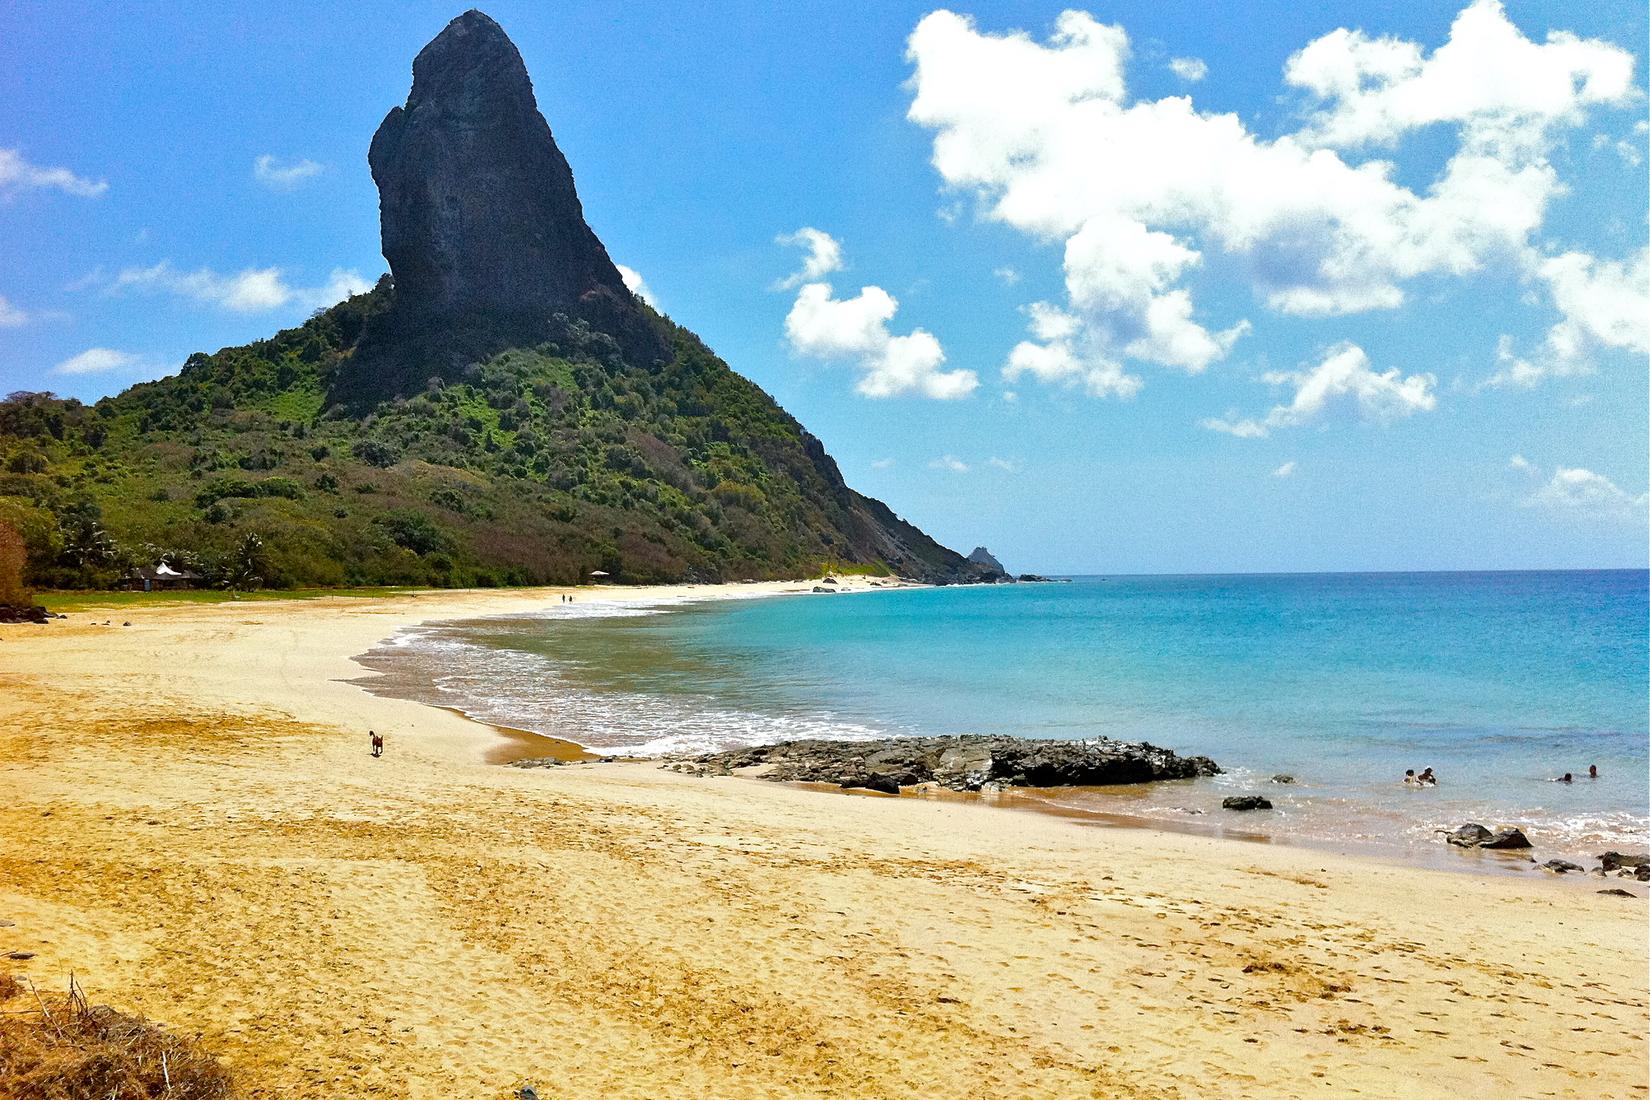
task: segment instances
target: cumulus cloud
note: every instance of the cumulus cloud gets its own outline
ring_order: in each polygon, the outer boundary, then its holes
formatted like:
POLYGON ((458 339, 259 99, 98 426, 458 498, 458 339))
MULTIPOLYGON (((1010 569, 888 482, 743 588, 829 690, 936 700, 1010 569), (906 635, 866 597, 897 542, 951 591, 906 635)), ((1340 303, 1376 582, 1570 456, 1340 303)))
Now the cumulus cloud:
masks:
POLYGON ((272 154, 263 154, 256 158, 253 165, 253 173, 258 182, 273 190, 288 191, 293 190, 324 171, 324 165, 308 159, 302 159, 286 164, 282 163, 272 154))
POLYGON ((1403 375, 1396 367, 1377 374, 1364 350, 1352 344, 1342 344, 1330 349, 1316 367, 1299 372, 1268 372, 1261 377, 1269 384, 1294 386, 1294 395, 1289 402, 1275 406, 1263 419, 1213 418, 1200 422, 1203 427, 1243 438, 1264 438, 1274 429, 1311 424, 1340 406, 1366 421, 1386 422, 1436 408, 1436 378, 1430 374, 1403 375))
POLYGON ((1004 266, 994 268, 992 274, 1006 286, 1012 286, 1018 284, 1022 277, 1019 271, 1011 266, 1004 266))
POLYGON ((308 287, 290 285, 280 267, 249 268, 235 274, 221 274, 206 268, 191 272, 180 271, 163 261, 151 267, 124 269, 108 282, 108 291, 115 293, 130 290, 164 291, 235 312, 264 312, 293 305, 314 309, 330 306, 347 297, 370 290, 371 284, 354 270, 334 269, 323 285, 308 287))
POLYGON ((1519 471, 1525 473, 1534 474, 1538 471, 1535 466, 1520 454, 1515 454, 1510 457, 1507 468, 1519 471))
POLYGON ((1294 460, 1290 460, 1284 462, 1273 470, 1271 476, 1279 479, 1291 477, 1296 471, 1297 465, 1294 460))
MULTIPOLYGON (((941 369, 946 357, 938 339, 921 327, 897 336, 888 326, 898 309, 898 301, 883 288, 865 285, 854 298, 839 299, 830 283, 819 281, 802 282, 785 324, 788 341, 796 354, 829 360, 852 360, 862 373, 855 389, 864 396, 880 398, 911 394, 942 400, 965 397, 978 387, 975 371, 941 369)), ((833 239, 817 230, 802 229, 788 239, 810 249, 801 275, 813 270, 836 270, 842 265, 841 249, 833 239)), ((781 287, 797 285, 788 280, 781 287)))
POLYGON ((1621 488, 1608 477, 1584 468, 1558 466, 1549 480, 1524 499, 1524 506, 1541 508, 1560 514, 1582 518, 1645 522, 1650 501, 1650 493, 1634 495, 1621 488))
POLYGON ((615 264, 627 289, 634 295, 650 305, 655 304, 651 289, 646 283, 642 275, 634 269, 623 264, 615 264))
POLYGON ((954 455, 948 454, 929 461, 929 468, 957 473, 968 473, 971 469, 970 465, 954 455))
POLYGON ((1549 329, 1542 347, 1531 357, 1516 356, 1511 338, 1503 335, 1497 350, 1502 367, 1486 381, 1485 385, 1531 387, 1549 377, 1591 373, 1595 354, 1604 349, 1619 349, 1650 355, 1650 248, 1625 261, 1605 261, 1575 250, 1551 257, 1530 257, 1531 277, 1544 286, 1561 318, 1549 329))
POLYGON ((1208 65, 1200 59, 1189 57, 1176 57, 1169 62, 1169 69, 1179 78, 1189 83, 1201 82, 1208 75, 1208 65))
POLYGON ((774 284, 775 291, 795 289, 806 283, 819 282, 830 274, 843 269, 844 261, 840 243, 827 233, 812 227, 805 226, 790 234, 783 234, 775 238, 776 243, 788 247, 796 246, 806 250, 802 266, 798 271, 774 284))
POLYGON ((109 348, 93 347, 59 363, 52 369, 52 373, 60 375, 83 375, 138 368, 145 362, 139 356, 109 348))
POLYGON ((1446 43, 1430 54, 1419 44, 1341 29, 1310 43, 1289 61, 1284 80, 1311 100, 1301 129, 1272 138, 1257 136, 1236 115, 1199 112, 1189 96, 1130 101, 1127 92, 1128 35, 1079 11, 1066 11, 1046 42, 1022 33, 983 33, 968 17, 940 10, 920 20, 907 45, 914 72, 908 118, 933 132, 933 164, 950 190, 975 198, 983 215, 1045 242, 1062 242, 1067 301, 1041 309, 1068 318, 1057 338, 1036 337, 1010 352, 1007 372, 1081 385, 1096 395, 1130 396, 1141 384, 1125 365, 1134 360, 1197 373, 1224 356, 1248 328, 1241 319, 1217 328, 1200 318, 1188 286, 1209 254, 1222 254, 1248 280, 1261 306, 1281 313, 1325 316, 1399 307, 1409 282, 1425 276, 1462 276, 1526 254, 1562 184, 1546 155, 1562 129, 1583 124, 1590 110, 1634 102, 1629 51, 1557 31, 1539 44, 1524 36, 1494 0, 1479 0, 1458 14, 1446 43), (1454 147, 1429 183, 1414 189, 1400 182, 1395 164, 1368 154, 1425 127, 1451 128, 1454 147))
POLYGON ((108 190, 107 181, 95 181, 77 175, 67 168, 38 166, 26 160, 17 148, 0 148, 0 199, 10 199, 27 190, 54 190, 81 197, 97 197, 108 190))
POLYGON ((11 327, 20 327, 28 323, 30 319, 29 314, 19 307, 15 306, 5 296, 0 296, 0 328, 11 327))
POLYGON ((994 469, 1009 473, 1017 473, 1021 468, 1020 462, 995 456, 987 459, 986 465, 994 469))

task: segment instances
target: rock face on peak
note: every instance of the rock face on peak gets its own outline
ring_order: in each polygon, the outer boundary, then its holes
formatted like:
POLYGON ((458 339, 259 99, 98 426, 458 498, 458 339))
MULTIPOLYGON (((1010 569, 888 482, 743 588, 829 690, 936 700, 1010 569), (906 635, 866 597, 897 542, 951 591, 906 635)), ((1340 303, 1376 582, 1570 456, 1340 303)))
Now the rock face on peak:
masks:
POLYGON ((996 573, 1007 575, 1007 570, 997 558, 986 548, 982 546, 978 546, 967 556, 967 560, 996 573))
POLYGON ((539 109, 525 65, 514 44, 492 18, 472 9, 452 21, 414 59, 412 90, 404 106, 391 109, 372 139, 368 160, 380 194, 382 247, 395 281, 395 313, 418 329, 433 330, 456 317, 471 325, 482 317, 506 340, 528 343, 544 337, 557 313, 613 335, 643 365, 669 353, 652 315, 632 297, 605 248, 586 223, 569 166, 539 109))

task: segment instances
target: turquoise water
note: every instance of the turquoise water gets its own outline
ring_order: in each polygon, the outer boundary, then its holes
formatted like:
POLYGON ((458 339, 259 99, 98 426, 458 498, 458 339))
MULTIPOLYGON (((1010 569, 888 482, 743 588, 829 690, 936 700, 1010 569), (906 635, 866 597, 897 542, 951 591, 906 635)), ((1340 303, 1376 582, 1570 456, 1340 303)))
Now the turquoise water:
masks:
POLYGON ((638 606, 609 617, 521 617, 436 629, 405 640, 399 660, 420 652, 451 703, 482 717, 619 749, 666 751, 787 737, 982 732, 1061 738, 1108 735, 1210 755, 1231 771, 1218 779, 1059 796, 1070 808, 1226 827, 1218 799, 1239 789, 1267 793, 1279 810, 1242 818, 1242 829, 1263 835, 1433 851, 1433 829, 1471 820, 1520 824, 1555 855, 1650 840, 1647 743, 1650 607, 1645 571, 1605 572, 1078 578, 1067 584, 921 589, 692 604, 659 614, 638 606), (1407 791, 1402 772, 1430 766, 1442 777, 1436 789, 1407 791), (1548 781, 1567 771, 1583 777, 1592 763, 1602 778, 1565 785, 1548 781), (1279 771, 1297 777, 1290 787, 1268 782, 1279 771))

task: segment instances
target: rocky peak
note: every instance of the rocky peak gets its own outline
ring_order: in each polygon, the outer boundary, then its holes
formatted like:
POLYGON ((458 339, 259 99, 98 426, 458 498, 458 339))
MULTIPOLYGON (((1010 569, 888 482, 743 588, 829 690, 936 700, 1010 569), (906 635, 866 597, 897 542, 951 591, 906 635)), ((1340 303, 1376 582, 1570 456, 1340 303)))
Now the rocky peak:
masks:
POLYGON ((497 22, 473 9, 454 19, 415 57, 412 90, 405 105, 391 109, 372 140, 368 161, 380 194, 382 245, 395 281, 395 312, 425 332, 449 322, 473 325, 482 318, 503 337, 526 343, 545 337, 555 313, 581 319, 614 337, 645 364, 665 346, 648 311, 633 299, 604 247, 585 222, 569 166, 539 109, 522 57, 497 22))

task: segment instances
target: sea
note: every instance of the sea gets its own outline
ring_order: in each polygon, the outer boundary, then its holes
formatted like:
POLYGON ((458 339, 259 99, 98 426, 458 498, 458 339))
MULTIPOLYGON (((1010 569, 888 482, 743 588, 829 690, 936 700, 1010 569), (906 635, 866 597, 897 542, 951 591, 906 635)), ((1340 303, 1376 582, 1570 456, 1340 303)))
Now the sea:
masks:
POLYGON ((1226 770, 1219 777, 1135 786, 1001 795, 1002 800, 1107 825, 1128 823, 1373 853, 1472 870, 1483 860, 1442 844, 1438 831, 1469 822, 1522 827, 1542 858, 1593 859, 1600 851, 1650 848, 1650 572, 1612 571, 1073 577, 1058 583, 896 589, 693 601, 556 604, 537 614, 420 625, 358 660, 381 673, 373 688, 452 707, 481 720, 571 740, 607 754, 662 754, 807 737, 866 739, 895 735, 1008 734, 1036 738, 1116 737, 1213 757, 1226 770), (1265 794, 1275 809, 1241 814, 1219 808, 1224 796, 1265 794), (1435 787, 1406 787, 1404 771, 1433 768, 1435 787))

